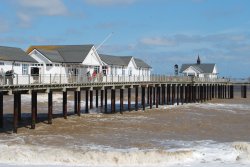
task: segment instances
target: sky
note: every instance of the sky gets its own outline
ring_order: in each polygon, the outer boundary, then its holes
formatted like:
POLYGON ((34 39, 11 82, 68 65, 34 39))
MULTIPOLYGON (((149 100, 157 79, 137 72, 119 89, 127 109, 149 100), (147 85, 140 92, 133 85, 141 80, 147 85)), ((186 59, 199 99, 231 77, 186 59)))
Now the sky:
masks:
POLYGON ((25 50, 31 45, 69 45, 94 44, 97 48, 109 35, 109 38, 98 49, 99 53, 123 56, 134 56, 142 59, 153 67, 153 73, 170 75, 174 75, 174 65, 178 63, 179 67, 184 63, 196 63, 197 56, 199 55, 202 63, 216 63, 220 77, 228 77, 239 78, 250 77, 250 43, 250 12, 249 8, 250 4, 250 0, 1 0, 0 7, 0 45, 5 46, 18 47, 25 50))

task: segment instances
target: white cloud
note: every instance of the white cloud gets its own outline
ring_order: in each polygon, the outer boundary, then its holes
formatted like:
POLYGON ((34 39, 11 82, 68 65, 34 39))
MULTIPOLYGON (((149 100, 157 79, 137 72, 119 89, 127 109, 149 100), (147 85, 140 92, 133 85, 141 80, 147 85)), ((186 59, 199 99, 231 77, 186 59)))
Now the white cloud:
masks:
POLYGON ((87 3, 95 5, 119 5, 123 4, 124 5, 128 5, 133 3, 137 0, 85 0, 87 3))
POLYGON ((41 15, 53 16, 62 15, 66 15, 68 12, 67 8, 61 0, 26 0, 18 0, 19 5, 24 8, 41 15))
POLYGON ((175 41, 172 40, 164 37, 150 37, 148 38, 143 38, 139 41, 143 44, 150 45, 165 46, 171 46, 175 45, 175 41))
POLYGON ((19 25, 22 27, 27 28, 31 26, 33 19, 39 16, 63 16, 68 14, 68 11, 62 0, 17 0, 17 2, 16 4, 18 8, 17 12, 17 16, 19 19, 19 25))

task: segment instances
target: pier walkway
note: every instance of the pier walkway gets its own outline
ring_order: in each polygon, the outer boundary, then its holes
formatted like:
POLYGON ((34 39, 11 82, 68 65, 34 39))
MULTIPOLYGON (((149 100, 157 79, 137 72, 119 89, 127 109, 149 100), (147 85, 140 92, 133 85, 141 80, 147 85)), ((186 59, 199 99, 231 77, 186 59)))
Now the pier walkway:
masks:
MULTIPOLYGON (((17 76, 11 79, 7 78, 1 79, 2 82, 0 86, 0 128, 4 128, 3 96, 13 94, 14 99, 13 124, 13 132, 17 134, 18 124, 22 119, 21 108, 21 94, 31 94, 31 122, 30 120, 31 129, 35 129, 35 125, 37 121, 38 117, 37 103, 39 99, 37 97, 38 93, 48 93, 48 124, 52 124, 53 114, 53 92, 63 92, 62 95, 63 100, 62 105, 62 115, 66 120, 68 115, 67 108, 67 94, 70 90, 74 92, 74 113, 80 116, 81 114, 81 92, 85 91, 85 106, 84 113, 88 113, 93 107, 93 94, 95 91, 96 103, 96 107, 104 108, 104 113, 108 113, 108 94, 110 91, 111 97, 111 113, 120 112, 120 113, 124 112, 124 91, 127 91, 127 97, 128 111, 137 110, 139 109, 139 92, 140 96, 142 109, 144 111, 147 105, 151 110, 154 105, 156 109, 160 105, 168 105, 198 102, 202 102, 216 98, 234 98, 234 84, 240 84, 231 82, 227 79, 208 79, 189 77, 178 77, 158 75, 146 76, 129 76, 125 77, 115 76, 97 76, 93 78, 78 76, 31 76, 17 76), (116 90, 120 89, 120 105, 119 109, 116 109, 116 90), (134 98, 135 104, 133 109, 131 106, 131 93, 134 92, 134 98)), ((243 84, 241 89, 243 98, 246 98, 247 85, 243 84)))

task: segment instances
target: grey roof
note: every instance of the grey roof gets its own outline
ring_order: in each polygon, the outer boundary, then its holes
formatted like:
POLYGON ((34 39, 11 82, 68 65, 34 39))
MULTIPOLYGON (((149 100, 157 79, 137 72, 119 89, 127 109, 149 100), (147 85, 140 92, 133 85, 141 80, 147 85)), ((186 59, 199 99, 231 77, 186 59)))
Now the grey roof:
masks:
POLYGON ((137 67, 148 68, 153 68, 151 66, 146 63, 142 60, 137 58, 134 59, 137 66, 137 67))
POLYGON ((180 73, 181 73, 191 66, 197 70, 202 73, 213 73, 213 72, 215 65, 216 64, 184 64, 181 66, 180 73))
POLYGON ((99 54, 100 57, 103 62, 109 65, 125 66, 128 66, 129 63, 132 58, 132 56, 115 56, 109 55, 99 54))
POLYGON ((37 63, 37 61, 30 56, 26 54, 27 53, 22 50, 23 49, 12 47, 0 46, 0 60, 11 61, 28 62, 33 62, 37 63))
POLYGON ((53 62, 70 63, 82 63, 94 45, 50 45, 48 46, 33 46, 29 48, 27 52, 29 52, 33 50, 33 49, 37 49, 39 51, 47 58, 51 61, 53 62))

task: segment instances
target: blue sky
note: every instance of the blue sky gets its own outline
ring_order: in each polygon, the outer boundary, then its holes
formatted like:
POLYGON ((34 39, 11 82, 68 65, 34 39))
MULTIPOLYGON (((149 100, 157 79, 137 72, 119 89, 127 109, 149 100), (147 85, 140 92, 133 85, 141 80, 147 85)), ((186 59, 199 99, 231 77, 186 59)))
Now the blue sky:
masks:
POLYGON ((152 65, 154 73, 167 74, 173 74, 173 68, 174 64, 191 63, 195 63, 198 53, 203 63, 216 63, 221 76, 230 77, 250 77, 250 32, 250 12, 249 8, 250 4, 250 0, 2 0, 0 6, 0 45, 9 46, 20 47, 25 50, 31 45, 44 45, 49 44, 53 45, 64 44, 95 44, 97 47, 109 34, 113 32, 113 34, 98 51, 102 53, 118 55, 130 55, 141 58, 152 65))

